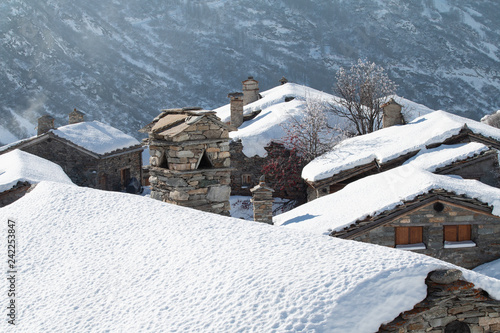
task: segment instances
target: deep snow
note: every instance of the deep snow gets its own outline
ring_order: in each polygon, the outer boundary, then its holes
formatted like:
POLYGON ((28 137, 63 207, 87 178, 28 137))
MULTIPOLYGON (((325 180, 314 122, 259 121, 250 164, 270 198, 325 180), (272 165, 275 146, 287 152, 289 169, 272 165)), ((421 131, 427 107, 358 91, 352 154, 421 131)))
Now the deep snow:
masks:
MULTIPOLYGON (((0 220, 14 219, 17 224, 17 301, 19 312, 17 332, 64 331, 116 331, 241 332, 245 331, 266 332, 300 331, 331 332, 374 332, 382 322, 390 321, 402 311, 410 309, 426 295, 425 276, 432 270, 454 266, 423 255, 367 244, 314 235, 263 224, 223 217, 128 194, 108 192, 42 181, 34 190, 13 204, 0 209, 0 220)), ((489 292, 493 298, 500 298, 500 281, 461 268, 466 279, 489 292)), ((4 319, 1 324, 1 331, 13 331, 4 319)), ((7 304, 7 292, 1 292, 1 304, 7 304)), ((2 222, 0 232, 6 234, 7 224, 2 222)))

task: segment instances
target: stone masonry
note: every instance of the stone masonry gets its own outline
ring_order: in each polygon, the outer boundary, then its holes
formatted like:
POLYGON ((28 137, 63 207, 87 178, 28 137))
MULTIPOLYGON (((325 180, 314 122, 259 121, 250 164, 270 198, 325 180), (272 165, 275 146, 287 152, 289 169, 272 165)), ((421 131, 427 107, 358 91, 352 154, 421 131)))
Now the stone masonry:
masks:
POLYGON ((459 333, 466 332, 475 333, 500 332, 500 301, 492 299, 484 290, 476 289, 473 283, 462 280, 462 273, 458 270, 448 270, 431 272, 426 279, 427 295, 424 300, 415 305, 413 309, 402 313, 392 322, 381 325, 378 332, 396 332, 400 333, 411 332, 418 333, 422 332, 437 333, 459 333))
POLYGON ((260 180, 258 185, 251 189, 253 197, 252 199, 254 215, 254 221, 267 223, 269 224, 273 224, 272 217, 273 194, 274 190, 266 185, 264 176, 261 176, 260 180))
POLYGON ((150 155, 150 183, 152 187, 151 197, 156 199, 175 204, 224 215, 229 215, 230 208, 229 199, 231 191, 230 182, 231 167, 230 169, 229 132, 232 128, 221 122, 214 112, 189 108, 164 110, 148 127, 150 155))
POLYGON ((391 247, 395 247, 395 227, 403 226, 408 227, 414 226, 423 227, 423 241, 425 249, 413 251, 434 257, 469 269, 490 261, 500 258, 500 218, 485 212, 476 211, 467 208, 444 202, 440 211, 436 211, 434 202, 395 219, 391 222, 351 239, 391 247), (445 248, 443 230, 443 225, 471 225, 471 239, 476 245, 472 247, 456 248, 445 248))

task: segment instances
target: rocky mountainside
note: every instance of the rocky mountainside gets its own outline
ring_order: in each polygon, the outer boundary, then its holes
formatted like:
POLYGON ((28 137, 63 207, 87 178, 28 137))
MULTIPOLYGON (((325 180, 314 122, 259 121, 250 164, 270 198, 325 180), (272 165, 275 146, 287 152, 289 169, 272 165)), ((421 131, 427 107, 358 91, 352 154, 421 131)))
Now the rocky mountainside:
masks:
POLYGON ((66 114, 77 108, 87 114, 87 119, 103 121, 136 136, 136 131, 158 114, 161 108, 198 105, 210 109, 228 103, 227 94, 241 89, 241 81, 251 74, 259 81, 263 90, 277 85, 280 77, 330 93, 338 66, 349 66, 359 58, 364 58, 386 67, 391 78, 397 82, 399 95, 435 109, 443 109, 477 119, 500 108, 500 19, 500 2, 490 1, 424 0, 410 2, 402 0, 362 0, 354 2, 341 0, 152 0, 69 1, 56 0, 4 0, 0 5, 0 114, 0 143, 34 134, 37 116, 48 113, 56 118, 56 126, 67 123, 66 114))

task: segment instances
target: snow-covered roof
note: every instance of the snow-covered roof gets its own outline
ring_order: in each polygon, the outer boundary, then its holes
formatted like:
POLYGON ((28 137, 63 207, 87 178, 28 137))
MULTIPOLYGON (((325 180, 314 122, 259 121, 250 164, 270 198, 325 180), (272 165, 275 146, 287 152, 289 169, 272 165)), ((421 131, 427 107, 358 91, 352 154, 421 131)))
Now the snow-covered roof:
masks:
POLYGON ((423 149, 428 145, 438 144, 459 133, 466 126, 474 133, 496 140, 500 140, 500 129, 495 128, 479 122, 442 111, 435 111, 416 119, 408 124, 386 128, 364 135, 355 137, 345 140, 336 146, 329 152, 317 158, 304 167, 301 175, 305 180, 313 182, 331 177, 343 171, 375 161, 379 163, 385 163, 400 156, 423 149))
POLYGON ((68 177, 60 166, 52 162, 29 153, 18 150, 13 150, 13 151, 0 155, 0 193, 10 189, 19 182, 37 183, 41 181, 51 181, 69 184, 73 184, 69 177, 68 177))
POLYGON ((439 175, 417 168, 413 163, 392 169, 379 174, 366 177, 349 184, 339 191, 314 200, 273 218, 275 224, 291 228, 305 230, 321 234, 328 234, 332 231, 338 231, 370 216, 374 217, 386 211, 391 210, 402 204, 430 191, 440 189, 478 200, 493 207, 493 214, 500 217, 500 189, 490 186, 475 180, 468 180, 455 176, 439 175))
POLYGON ((51 131, 57 136, 66 139, 79 146, 100 155, 109 153, 113 151, 140 145, 139 141, 133 137, 109 125, 96 121, 84 122, 63 126, 51 131))
POLYGON ((474 271, 500 280, 500 259, 480 265, 472 270, 474 271))
POLYGON ((415 156, 406 161, 403 165, 409 165, 413 167, 433 172, 440 168, 450 165, 458 161, 462 161, 490 150, 490 148, 483 144, 475 142, 465 144, 449 145, 442 145, 436 148, 430 149, 424 148, 415 156))
MULTIPOLYGON (((425 277, 431 271, 455 266, 427 256, 368 244, 297 232, 293 230, 211 214, 142 197, 46 182, 42 182, 31 192, 13 204, 0 209, 0 220, 13 219, 19 223, 16 241, 19 258, 16 302, 19 306, 19 324, 23 331, 118 331, 241 332, 245 331, 264 332, 304 331, 329 332, 375 332, 381 323, 391 321, 401 312, 410 309, 426 296, 425 277)), ((490 293, 493 298, 500 299, 500 281, 461 268, 464 278, 490 293)), ((9 304, 6 291, 0 297, 1 304, 9 304)), ((7 331, 8 321, 2 320, 0 330, 7 331)), ((2 233, 6 234, 7 223, 2 223, 2 233)))
MULTIPOLYGON (((65 139, 80 147, 97 154, 101 155, 110 153, 114 151, 140 145, 139 141, 133 137, 109 125, 96 121, 90 122, 82 122, 74 124, 66 125, 50 131, 47 133, 52 133, 58 137, 65 139)), ((0 148, 0 152, 4 151, 33 140, 38 137, 37 136, 20 140, 6 145, 0 148)))
MULTIPOLYGON (((270 141, 282 139, 285 135, 282 125, 288 121, 290 117, 300 118, 306 107, 306 99, 312 99, 336 104, 340 98, 330 94, 305 86, 293 83, 287 83, 262 92, 261 91, 262 98, 254 102, 244 106, 244 115, 250 115, 253 111, 262 110, 254 119, 245 122, 235 131, 230 133, 230 137, 234 140, 241 139, 243 147, 243 152, 246 156, 251 157, 256 155, 264 157, 266 153, 264 147, 268 145, 270 141), (285 102, 285 98, 291 97, 295 98, 289 102, 285 102)), ((434 111, 424 106, 397 96, 392 96, 402 105, 404 111, 408 110, 407 118, 410 120, 422 115, 434 111)), ((230 122, 230 103, 214 110, 223 122, 230 122)), ((337 124, 343 128, 347 128, 348 125, 345 120, 330 114, 328 116, 330 125, 335 125, 337 124)))

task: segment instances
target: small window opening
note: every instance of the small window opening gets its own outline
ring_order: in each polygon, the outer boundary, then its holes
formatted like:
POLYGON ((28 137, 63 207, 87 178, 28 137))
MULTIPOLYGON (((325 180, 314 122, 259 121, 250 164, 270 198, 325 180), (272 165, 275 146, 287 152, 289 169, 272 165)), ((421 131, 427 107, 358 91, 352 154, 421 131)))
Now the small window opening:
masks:
POLYGON ((250 174, 243 174, 242 177, 242 186, 250 186, 252 181, 252 175, 250 174))
POLYGON ((445 328, 444 332, 447 333, 471 333, 471 331, 469 327, 466 323, 458 321, 453 321, 445 326, 445 328))
POLYGON ((441 202, 437 202, 433 205, 433 209, 437 212, 442 212, 444 210, 444 206, 441 202))
POLYGON ((168 163, 166 155, 166 152, 163 152, 160 158, 159 167, 162 168, 168 169, 168 163))
POLYGON ((213 168, 213 165, 205 150, 204 149, 198 161, 196 169, 206 169, 213 168))

